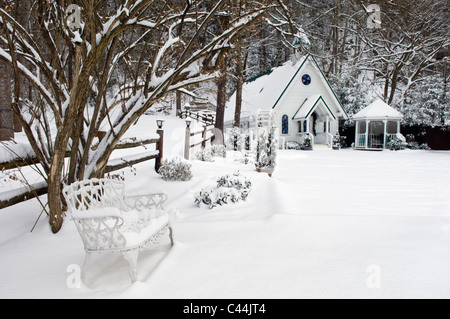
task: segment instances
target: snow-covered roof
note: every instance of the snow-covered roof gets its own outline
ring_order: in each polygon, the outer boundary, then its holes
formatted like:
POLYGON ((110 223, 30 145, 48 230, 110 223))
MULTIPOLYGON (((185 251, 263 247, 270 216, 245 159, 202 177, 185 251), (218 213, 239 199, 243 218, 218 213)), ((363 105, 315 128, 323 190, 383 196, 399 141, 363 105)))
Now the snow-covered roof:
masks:
MULTIPOLYGON (((278 68, 274 68, 271 73, 267 74, 245 84, 243 88, 243 95, 241 113, 241 118, 257 115, 258 110, 271 110, 296 73, 307 57, 305 57, 294 63, 290 60, 278 68)), ((236 93, 235 93, 228 102, 226 111, 225 112, 225 122, 233 121, 234 120, 236 93)))
POLYGON ((367 119, 397 119, 399 120, 403 118, 403 114, 393 108, 384 102, 383 100, 379 99, 374 102, 367 107, 362 110, 352 117, 354 120, 367 119))
POLYGON ((318 94, 317 94, 306 99, 302 104, 296 113, 293 118, 293 120, 302 120, 307 118, 312 114, 319 104, 321 102, 322 102, 325 108, 325 114, 327 114, 334 118, 336 118, 336 117, 326 104, 324 100, 323 99, 322 95, 318 94))

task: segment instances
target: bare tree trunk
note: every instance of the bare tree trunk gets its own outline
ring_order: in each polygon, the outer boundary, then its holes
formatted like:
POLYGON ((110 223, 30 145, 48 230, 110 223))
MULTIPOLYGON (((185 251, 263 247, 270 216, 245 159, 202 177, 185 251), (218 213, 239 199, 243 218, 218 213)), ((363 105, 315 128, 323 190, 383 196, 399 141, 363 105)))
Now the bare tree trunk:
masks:
POLYGON ((236 102, 234 120, 234 127, 240 127, 241 121, 242 97, 243 99, 243 80, 240 76, 238 79, 236 91, 236 102))
POLYGON ((62 195, 63 169, 65 162, 65 157, 70 136, 72 135, 74 124, 76 121, 78 107, 73 107, 83 105, 82 101, 84 94, 88 88, 89 80, 88 82, 89 74, 85 73, 81 74, 82 70, 81 64, 82 66, 81 55, 82 49, 80 45, 76 47, 75 70, 75 76, 71 99, 64 121, 64 130, 59 130, 55 140, 54 149, 48 182, 48 203, 50 212, 50 224, 53 233, 58 233, 62 226, 63 222, 62 199, 62 195))
POLYGON ((227 96, 226 92, 227 76, 227 72, 226 67, 225 58, 221 58, 223 62, 220 64, 225 66, 222 67, 221 74, 217 81, 217 100, 216 119, 215 128, 219 130, 222 135, 222 139, 216 137, 216 140, 223 140, 224 122, 224 116, 226 104, 227 96))
POLYGON ((11 73, 10 67, 3 62, 0 62, 0 140, 7 140, 14 137, 13 115, 12 104, 11 77, 10 71, 11 73))
POLYGON ((182 111, 182 104, 181 93, 182 92, 178 91, 176 93, 176 116, 179 117, 182 111))

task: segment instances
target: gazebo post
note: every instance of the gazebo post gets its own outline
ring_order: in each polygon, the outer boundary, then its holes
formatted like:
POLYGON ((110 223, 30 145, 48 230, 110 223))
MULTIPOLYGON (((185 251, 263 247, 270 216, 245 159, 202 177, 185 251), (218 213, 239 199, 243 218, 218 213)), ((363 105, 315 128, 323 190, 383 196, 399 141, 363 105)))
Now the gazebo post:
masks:
POLYGON ((365 148, 368 149, 369 147, 368 148, 369 144, 368 146, 369 138, 369 128, 370 120, 366 120, 366 129, 365 144, 365 148))
POLYGON ((384 130, 383 145, 383 149, 386 149, 387 135, 387 120, 383 120, 384 126, 384 130))

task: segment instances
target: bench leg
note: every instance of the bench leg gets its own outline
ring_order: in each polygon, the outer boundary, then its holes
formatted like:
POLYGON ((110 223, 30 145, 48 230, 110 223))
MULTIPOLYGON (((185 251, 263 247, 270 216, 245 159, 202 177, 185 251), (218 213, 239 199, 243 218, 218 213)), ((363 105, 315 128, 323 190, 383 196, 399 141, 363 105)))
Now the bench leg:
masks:
POLYGON ((174 245, 173 232, 173 230, 171 226, 170 225, 169 228, 169 235, 171 243, 171 247, 175 246, 174 245))
POLYGON ((139 252, 139 249, 135 249, 133 250, 121 252, 124 258, 129 264, 130 268, 129 270, 129 274, 131 278, 132 283, 136 282, 137 280, 137 264, 139 252))
POLYGON ((91 253, 87 251, 86 250, 85 257, 82 268, 81 278, 84 283, 85 279, 87 269, 87 265, 91 257, 91 253))

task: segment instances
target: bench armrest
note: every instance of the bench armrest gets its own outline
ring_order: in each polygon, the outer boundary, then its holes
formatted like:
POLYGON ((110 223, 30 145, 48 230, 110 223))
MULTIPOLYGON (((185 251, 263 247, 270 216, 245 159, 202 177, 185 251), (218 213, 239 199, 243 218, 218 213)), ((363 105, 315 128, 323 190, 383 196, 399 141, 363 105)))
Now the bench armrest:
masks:
POLYGON ((141 211, 151 209, 164 210, 164 205, 168 198, 167 194, 159 193, 152 194, 133 196, 128 196, 124 197, 122 205, 121 210, 128 212, 134 210, 141 211))
POLYGON ((110 216, 80 216, 72 217, 75 223, 78 231, 83 241, 86 250, 96 251, 101 250, 111 250, 123 248, 127 245, 126 239, 121 232, 121 228, 124 223, 123 217, 112 215, 110 216))

